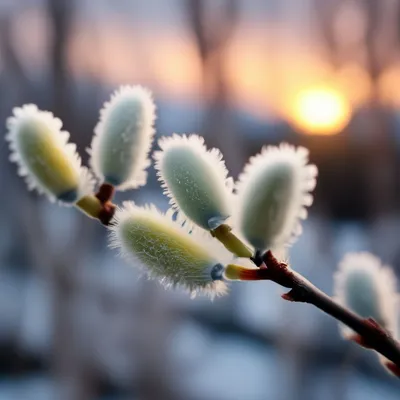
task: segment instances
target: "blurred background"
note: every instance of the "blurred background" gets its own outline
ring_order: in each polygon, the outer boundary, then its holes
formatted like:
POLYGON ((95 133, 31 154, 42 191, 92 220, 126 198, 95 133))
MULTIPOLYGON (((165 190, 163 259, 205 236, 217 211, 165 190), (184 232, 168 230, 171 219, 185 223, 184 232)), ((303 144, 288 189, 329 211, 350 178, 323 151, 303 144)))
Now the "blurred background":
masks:
MULTIPOLYGON (((331 295, 332 279, 338 261, 346 251, 369 250, 400 271, 399 159, 400 135, 400 0, 0 0, 0 120, 5 134, 4 121, 14 107, 31 101, 59 116, 85 159, 101 105, 120 84, 141 84, 153 90, 158 109, 157 135, 197 132, 205 136, 208 145, 221 148, 232 175, 236 178, 247 159, 265 145, 284 141, 308 147, 320 171, 315 200, 301 238, 291 250, 292 266, 331 295)), ((399 399, 400 382, 382 370, 376 356, 340 339, 336 321, 308 305, 287 303, 280 299, 281 289, 269 282, 233 284, 229 296, 211 302, 201 297, 191 301, 185 293, 166 291, 156 283, 137 278, 139 273, 107 248, 106 229, 73 210, 52 205, 45 199, 29 192, 9 160, 7 143, 0 144, 0 185, 2 189, 0 213, 0 400, 346 400, 399 399)), ((152 168, 146 188, 118 195, 116 200, 132 199, 140 204, 155 202, 162 210, 168 207, 152 168)))

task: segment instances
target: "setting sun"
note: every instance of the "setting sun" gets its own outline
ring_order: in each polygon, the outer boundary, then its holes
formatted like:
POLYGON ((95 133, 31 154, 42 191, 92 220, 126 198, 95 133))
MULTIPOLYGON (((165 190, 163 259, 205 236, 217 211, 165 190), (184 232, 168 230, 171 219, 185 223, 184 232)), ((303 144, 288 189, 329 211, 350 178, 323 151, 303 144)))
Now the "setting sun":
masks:
POLYGON ((306 89, 297 94, 294 100, 292 108, 292 113, 291 117, 295 125, 307 134, 322 135, 333 135, 341 132, 348 123, 351 115, 351 107, 345 96, 336 90, 330 87, 320 86, 306 89))

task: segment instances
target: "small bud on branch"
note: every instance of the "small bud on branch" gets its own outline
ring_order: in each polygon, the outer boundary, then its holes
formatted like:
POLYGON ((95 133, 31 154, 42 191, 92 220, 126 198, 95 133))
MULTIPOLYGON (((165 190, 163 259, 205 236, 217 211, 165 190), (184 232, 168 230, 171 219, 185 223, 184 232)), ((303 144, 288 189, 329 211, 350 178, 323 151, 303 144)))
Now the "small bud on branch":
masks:
POLYGON ((146 168, 151 164, 148 155, 151 148, 154 134, 155 107, 150 91, 140 86, 124 86, 113 94, 110 101, 106 103, 100 113, 100 120, 95 129, 95 133, 89 153, 91 154, 90 164, 96 175, 102 183, 107 183, 114 186, 119 190, 124 190, 136 188, 145 185, 147 178, 146 168))
POLYGON ((29 104, 13 110, 14 115, 7 120, 7 125, 9 132, 6 137, 10 144, 11 153, 10 160, 17 163, 19 167, 19 174, 25 177, 29 189, 35 189, 40 193, 46 194, 51 201, 57 200, 60 204, 71 205, 93 190, 93 180, 87 169, 81 166, 81 160, 76 151, 76 144, 68 143, 69 133, 61 130, 62 122, 51 113, 46 111, 40 111, 35 105, 29 104))
MULTIPOLYGON (((369 253, 364 252, 360 253, 350 253, 345 256, 341 262, 334 278, 334 289, 335 297, 339 303, 349 308, 363 318, 371 318, 393 334, 396 330, 397 310, 396 278, 393 272, 389 267, 383 266, 378 258, 369 253)), ((354 334, 348 327, 341 325, 341 332, 345 338, 354 334)))
POLYGON ((261 153, 251 158, 249 163, 245 167, 236 185, 237 199, 237 212, 235 226, 240 230, 247 241, 258 250, 280 249, 293 242, 301 232, 301 226, 298 220, 307 218, 306 206, 310 206, 312 202, 312 196, 308 193, 315 188, 317 169, 314 165, 308 165, 308 151, 303 148, 295 148, 287 144, 283 144, 278 147, 271 146, 263 148, 261 153))
POLYGON ((231 214, 232 190, 232 180, 227 178, 228 173, 219 150, 215 149, 207 150, 204 144, 204 139, 196 135, 180 136, 175 134, 171 137, 163 137, 157 142, 162 150, 154 153, 155 167, 159 178, 173 208, 179 211, 184 218, 206 230, 212 230, 218 228, 231 214))
POLYGON ((194 230, 190 230, 180 223, 172 220, 173 210, 164 215, 153 206, 145 207, 140 207, 128 202, 121 208, 117 209, 114 222, 110 227, 110 235, 111 247, 118 248, 123 256, 132 260, 141 262, 150 277, 156 278, 163 284, 168 287, 180 286, 186 288, 193 296, 197 293, 204 293, 212 297, 226 293, 226 284, 222 281, 226 251, 208 235, 202 234, 194 230))

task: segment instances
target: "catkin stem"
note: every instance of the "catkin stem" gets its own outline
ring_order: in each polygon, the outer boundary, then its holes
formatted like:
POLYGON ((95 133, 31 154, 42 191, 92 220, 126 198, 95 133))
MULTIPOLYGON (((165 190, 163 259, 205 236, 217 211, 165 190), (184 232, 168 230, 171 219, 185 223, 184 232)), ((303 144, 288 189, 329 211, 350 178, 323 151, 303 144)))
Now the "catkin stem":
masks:
POLYGON ((103 183, 96 194, 87 195, 81 198, 75 205, 75 206, 88 216, 92 218, 97 219, 104 225, 110 225, 113 218, 116 207, 112 200, 115 190, 113 186, 107 183, 103 183))
POLYGON ((80 210, 88 216, 95 219, 98 219, 103 206, 102 205, 99 199, 94 195, 87 195, 83 197, 74 205, 80 210))
POLYGON ((217 228, 211 231, 211 235, 217 239, 223 244, 225 248, 238 257, 251 258, 253 255, 252 251, 235 235, 233 233, 230 227, 226 224, 222 224, 217 228))

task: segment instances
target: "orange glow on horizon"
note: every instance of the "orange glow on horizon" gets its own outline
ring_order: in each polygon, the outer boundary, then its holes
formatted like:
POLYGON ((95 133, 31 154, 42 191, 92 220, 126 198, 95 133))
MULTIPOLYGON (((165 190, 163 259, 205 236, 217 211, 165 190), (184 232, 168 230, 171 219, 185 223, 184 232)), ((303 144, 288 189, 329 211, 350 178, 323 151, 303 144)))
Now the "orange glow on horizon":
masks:
POLYGON ((398 90, 400 83, 400 64, 396 62, 396 64, 390 67, 383 72, 380 77, 378 83, 378 91, 381 101, 385 104, 398 110, 400 106, 400 94, 398 90))
MULTIPOLYGON (((241 34, 232 41, 227 49, 223 67, 229 90, 229 100, 233 107, 241 109, 262 120, 285 119, 307 134, 331 135, 340 132, 349 121, 352 111, 366 103, 371 95, 371 83, 368 75, 360 64, 348 64, 335 71, 314 43, 309 43, 307 52, 301 51, 302 41, 291 42, 283 30, 276 26, 268 29, 268 35, 263 35, 264 31, 252 25, 251 29, 242 29, 241 34)), ((140 31, 140 35, 134 35, 132 29, 112 20, 95 34, 84 25, 78 25, 70 44, 70 67, 74 74, 89 73, 107 84, 136 83, 140 82, 160 94, 183 99, 203 100, 201 63, 193 40, 170 28, 167 32, 140 31)))
POLYGON ((349 122, 351 115, 351 107, 349 102, 343 94, 333 88, 326 86, 317 86, 308 88, 300 91, 294 99, 292 106, 291 118, 293 123, 302 131, 306 134, 317 135, 332 135, 340 133, 349 122))
MULTIPOLYGON (((229 100, 233 107, 243 110, 261 120, 269 121, 276 118, 288 120, 304 132, 311 134, 335 134, 345 127, 350 118, 352 111, 362 107, 378 94, 382 103, 395 109, 400 110, 400 95, 397 89, 400 84, 400 59, 382 73, 376 86, 362 62, 350 62, 337 69, 333 68, 316 36, 289 30, 283 21, 276 21, 266 26, 262 22, 248 21, 240 26, 226 49, 222 69, 229 93, 229 100), (318 82, 330 83, 319 86, 318 82)), ((157 93, 167 98, 175 97, 181 100, 195 100, 197 104, 203 102, 202 79, 202 69, 195 43, 188 30, 179 25, 164 25, 158 29, 153 29, 145 24, 137 26, 129 24, 116 13, 107 18, 107 24, 95 19, 91 25, 84 19, 77 18, 68 45, 68 67, 74 77, 88 76, 104 85, 117 86, 122 84, 139 83, 148 86, 157 93)), ((45 13, 38 9, 27 8, 15 17, 15 25, 12 31, 17 53, 26 68, 46 73, 48 69, 48 36, 45 13), (19 27, 27 25, 34 27, 35 35, 19 27)))

